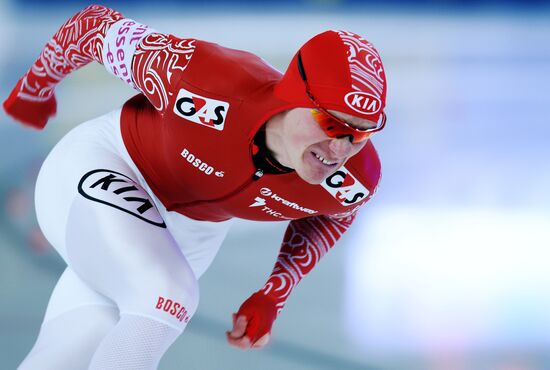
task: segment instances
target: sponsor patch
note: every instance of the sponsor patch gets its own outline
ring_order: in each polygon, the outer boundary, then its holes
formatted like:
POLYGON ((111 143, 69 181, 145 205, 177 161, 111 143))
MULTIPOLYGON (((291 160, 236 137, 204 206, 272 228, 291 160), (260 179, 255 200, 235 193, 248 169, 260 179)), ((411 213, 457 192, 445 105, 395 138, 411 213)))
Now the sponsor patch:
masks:
POLYGON ((292 209, 300 211, 311 215, 317 213, 318 211, 303 207, 300 205, 294 202, 288 200, 281 197, 270 189, 265 187, 260 190, 260 194, 266 197, 268 197, 292 209))
POLYGON ((224 129, 225 121, 229 107, 229 103, 214 99, 201 96, 182 88, 178 94, 174 108, 174 113, 181 117, 198 124, 206 126, 220 131, 224 129))
POLYGON ((213 172, 216 170, 211 166, 195 156, 192 152, 191 154, 188 149, 184 148, 181 153, 181 156, 188 162, 206 175, 210 175, 214 172, 217 177, 224 177, 224 171, 219 171, 213 172))
POLYGON ((265 206, 266 204, 266 200, 260 197, 256 197, 255 200, 256 201, 252 204, 248 206, 250 207, 254 207, 265 206))
MULTIPOLYGON (((265 204, 267 204, 267 203, 265 199, 260 197, 255 197, 254 202, 255 203, 250 204, 249 207, 262 207, 261 211, 275 218, 283 219, 288 220, 293 219, 290 217, 288 217, 284 215, 280 212, 271 208, 265 204)), ((266 189, 268 188, 264 188, 262 189, 266 189)))
POLYGON ((134 181, 130 178, 120 173, 114 171, 103 169, 98 169, 88 172, 83 176, 78 185, 78 190, 81 195, 90 200, 110 206, 132 215, 148 223, 166 229, 166 225, 151 200, 148 194, 134 181))
POLYGON ((341 204, 345 206, 350 206, 357 203, 366 198, 370 194, 369 190, 358 181, 345 167, 342 167, 331 175, 321 183, 322 187, 326 190, 341 204))
POLYGON ((355 91, 349 93, 345 95, 344 99, 346 103, 350 108, 359 113, 364 114, 373 114, 379 111, 381 106, 381 102, 379 98, 373 95, 363 92, 355 91))
POLYGON ((103 43, 103 63, 106 69, 112 74, 118 77, 138 91, 139 90, 133 82, 131 66, 133 57, 137 46, 143 38, 156 31, 145 25, 136 22, 130 19, 121 19, 109 27, 103 43))
POLYGON ((171 299, 166 298, 159 295, 155 308, 161 310, 169 314, 174 317, 181 322, 187 323, 190 318, 189 313, 184 305, 171 299))

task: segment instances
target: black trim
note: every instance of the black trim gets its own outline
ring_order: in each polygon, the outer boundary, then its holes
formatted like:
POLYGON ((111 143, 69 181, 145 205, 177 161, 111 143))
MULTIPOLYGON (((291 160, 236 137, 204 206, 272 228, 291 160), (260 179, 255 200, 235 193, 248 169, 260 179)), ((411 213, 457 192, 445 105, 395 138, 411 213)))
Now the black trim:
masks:
POLYGON ((267 148, 266 137, 266 129, 265 124, 256 134, 254 138, 253 144, 258 148, 258 152, 253 155, 252 159, 256 168, 261 169, 263 173, 270 174, 282 174, 289 173, 294 171, 294 169, 284 166, 277 161, 274 156, 272 152, 267 148))
POLYGON ((307 82, 307 76, 306 76, 300 52, 298 52, 297 57, 297 63, 299 72, 301 77, 304 82, 307 82))

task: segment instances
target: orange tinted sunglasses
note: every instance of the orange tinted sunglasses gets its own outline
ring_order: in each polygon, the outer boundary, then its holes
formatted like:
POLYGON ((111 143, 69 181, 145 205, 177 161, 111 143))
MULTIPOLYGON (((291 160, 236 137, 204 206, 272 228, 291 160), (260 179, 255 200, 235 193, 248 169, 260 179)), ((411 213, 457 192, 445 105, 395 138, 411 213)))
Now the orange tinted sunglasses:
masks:
POLYGON ((311 113, 314 119, 319 125, 326 135, 332 138, 349 137, 351 142, 355 144, 365 141, 374 133, 383 129, 386 122, 386 117, 384 113, 382 113, 381 118, 376 126, 368 129, 359 129, 354 127, 350 124, 340 119, 329 112, 319 107, 310 110, 311 113))

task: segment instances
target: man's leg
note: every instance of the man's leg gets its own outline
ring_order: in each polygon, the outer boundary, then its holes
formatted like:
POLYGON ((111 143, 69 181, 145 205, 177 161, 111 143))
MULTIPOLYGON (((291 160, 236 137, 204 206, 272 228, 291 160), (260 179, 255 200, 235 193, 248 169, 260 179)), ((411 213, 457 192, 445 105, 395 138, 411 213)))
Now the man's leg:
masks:
POLYGON ((183 330, 197 308, 199 296, 198 283, 192 268, 177 244, 150 196, 140 184, 137 176, 120 155, 112 142, 118 128, 118 113, 114 112, 82 125, 69 133, 50 154, 44 164, 37 181, 36 198, 38 220, 45 235, 75 273, 89 288, 112 301, 119 310, 120 319, 108 332, 95 351, 90 364, 92 369, 154 369, 165 351, 183 330), (147 357, 137 355, 137 347, 140 353, 149 352, 147 357))
POLYGON ((138 184, 121 175, 92 171, 93 175, 85 174, 81 182, 82 193, 90 195, 75 198, 69 213, 65 243, 69 266, 91 287, 116 303, 120 312, 120 320, 108 333, 98 347, 91 361, 90 370, 120 369, 145 370, 156 369, 162 356, 181 333, 196 310, 199 297, 198 284, 193 271, 154 207, 148 195, 138 184))
POLYGON ((59 280, 52 294, 45 317, 35 344, 30 352, 18 368, 20 370, 87 370, 94 353, 102 340, 118 321, 119 317, 118 310, 113 303, 88 287, 71 269, 67 268, 59 280))

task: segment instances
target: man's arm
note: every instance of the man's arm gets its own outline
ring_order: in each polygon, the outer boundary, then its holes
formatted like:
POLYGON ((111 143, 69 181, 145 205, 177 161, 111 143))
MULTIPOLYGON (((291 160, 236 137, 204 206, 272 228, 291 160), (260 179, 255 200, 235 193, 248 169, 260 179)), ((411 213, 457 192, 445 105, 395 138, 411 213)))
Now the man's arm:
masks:
POLYGON ((93 61, 103 64, 108 71, 145 94, 149 100, 157 109, 162 110, 167 106, 171 86, 178 78, 189 62, 195 47, 193 39, 180 39, 173 36, 158 33, 146 26, 125 18, 117 11, 98 5, 91 5, 76 14, 63 25, 46 45, 38 58, 17 84, 3 105, 7 113, 17 120, 36 128, 43 128, 56 111, 56 103, 54 90, 58 83, 69 74, 93 61))
POLYGON ((274 268, 264 287, 247 299, 241 306, 238 312, 234 317, 234 328, 227 336, 230 343, 241 348, 248 348, 252 346, 260 347, 266 344, 274 321, 283 308, 292 291, 302 279, 332 247, 353 222, 356 212, 349 216, 341 218, 326 216, 317 216, 291 221, 288 227, 274 268))
POLYGON ((78 13, 65 22, 44 48, 39 56, 32 66, 19 81, 4 104, 5 111, 18 120, 37 128, 44 127, 48 119, 56 113, 56 102, 54 94, 54 90, 57 84, 70 73, 86 65, 93 60, 101 61, 104 36, 111 25, 123 18, 121 14, 111 9, 96 5, 91 5, 78 13))

